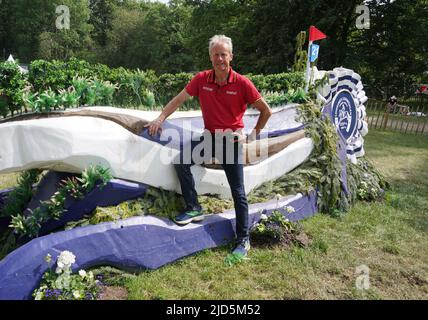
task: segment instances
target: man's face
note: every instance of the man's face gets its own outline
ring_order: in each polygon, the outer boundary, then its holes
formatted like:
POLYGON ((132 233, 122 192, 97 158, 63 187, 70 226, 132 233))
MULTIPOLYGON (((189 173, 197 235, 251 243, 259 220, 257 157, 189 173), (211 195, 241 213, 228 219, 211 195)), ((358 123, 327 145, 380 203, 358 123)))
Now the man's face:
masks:
POLYGON ((233 56, 230 52, 228 46, 222 43, 218 43, 212 48, 210 58, 213 67, 216 72, 223 72, 228 71, 230 66, 230 62, 232 61, 233 56))

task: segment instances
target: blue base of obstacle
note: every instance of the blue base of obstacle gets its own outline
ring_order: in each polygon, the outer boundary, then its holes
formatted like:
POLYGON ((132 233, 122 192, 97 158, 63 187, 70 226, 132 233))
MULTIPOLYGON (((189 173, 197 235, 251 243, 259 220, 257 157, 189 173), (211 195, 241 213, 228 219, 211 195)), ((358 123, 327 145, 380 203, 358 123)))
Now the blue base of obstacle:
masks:
MULTIPOLYGON (((178 226, 170 220, 151 216, 135 217, 115 222, 103 223, 55 233, 34 239, 11 253, 0 262, 0 299, 31 299, 31 294, 38 285, 44 272, 49 268, 44 261, 44 257, 49 254, 53 257, 57 257, 61 251, 67 250, 73 252, 76 256, 76 262, 73 266, 73 271, 100 265, 109 265, 126 269, 155 269, 179 259, 203 250, 227 244, 235 238, 235 214, 233 209, 220 214, 207 215, 206 219, 199 223, 194 223, 184 226, 178 226)), ((291 221, 299 220, 312 215, 316 212, 316 196, 314 192, 307 196, 290 196, 277 200, 250 206, 250 227, 258 222, 262 213, 269 215, 275 210, 279 210, 291 221), (286 206, 294 206, 295 212, 287 213, 286 206)))

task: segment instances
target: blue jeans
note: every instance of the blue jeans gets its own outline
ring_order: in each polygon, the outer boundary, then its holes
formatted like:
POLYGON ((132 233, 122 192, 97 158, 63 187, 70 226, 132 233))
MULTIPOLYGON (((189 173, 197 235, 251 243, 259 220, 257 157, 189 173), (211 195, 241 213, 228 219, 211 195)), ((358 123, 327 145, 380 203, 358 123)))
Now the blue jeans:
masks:
MULTIPOLYGON (((230 141, 226 138, 216 139, 214 135, 205 135, 196 141, 192 141, 190 148, 192 150, 201 143, 204 143, 201 155, 207 156, 207 152, 211 155, 215 155, 217 150, 220 148, 220 162, 225 173, 230 187, 234 203, 236 218, 236 233, 238 241, 249 238, 249 228, 248 205, 247 198, 245 192, 243 167, 242 156, 242 145, 236 142, 230 141), (233 151, 233 159, 231 154, 227 155, 227 151, 233 151)), ((174 165, 180 182, 182 192, 186 205, 186 210, 200 210, 202 209, 198 201, 196 192, 194 179, 190 169, 195 162, 192 156, 189 163, 185 163, 181 152, 179 161, 175 161, 174 165)), ((205 159, 212 158, 209 156, 205 159)))

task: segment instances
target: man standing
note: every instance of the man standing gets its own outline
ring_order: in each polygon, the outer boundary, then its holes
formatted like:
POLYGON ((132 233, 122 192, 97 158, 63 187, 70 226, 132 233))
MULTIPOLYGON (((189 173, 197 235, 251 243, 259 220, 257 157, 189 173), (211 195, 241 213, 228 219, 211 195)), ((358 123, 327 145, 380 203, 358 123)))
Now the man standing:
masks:
MULTIPOLYGON (((204 135, 203 140, 196 143, 204 143, 204 152, 208 152, 212 155, 218 153, 213 150, 221 151, 222 156, 219 160, 225 172, 231 191, 234 202, 236 217, 236 245, 232 253, 246 256, 250 247, 249 236, 248 205, 244 185, 243 164, 239 145, 247 139, 254 140, 264 127, 271 115, 271 111, 268 105, 250 80, 234 71, 230 65, 233 58, 233 50, 231 38, 221 35, 215 35, 209 41, 209 54, 213 69, 200 72, 192 79, 182 91, 167 104, 158 118, 147 125, 150 135, 156 135, 165 119, 169 116, 191 96, 197 96, 201 107, 205 128, 211 135, 211 139, 204 135), (242 134, 243 118, 247 105, 251 105, 260 111, 258 120, 250 135, 246 137, 242 134), (231 130, 232 141, 220 133, 231 130), (233 152, 233 161, 226 161, 230 158, 229 151, 233 152)), ((180 182, 182 192, 186 205, 185 211, 174 219, 177 224, 184 225, 194 221, 200 221, 204 219, 201 206, 198 201, 193 177, 190 168, 194 161, 190 163, 179 163, 174 165, 180 182)), ((192 143, 192 148, 196 147, 192 143)))

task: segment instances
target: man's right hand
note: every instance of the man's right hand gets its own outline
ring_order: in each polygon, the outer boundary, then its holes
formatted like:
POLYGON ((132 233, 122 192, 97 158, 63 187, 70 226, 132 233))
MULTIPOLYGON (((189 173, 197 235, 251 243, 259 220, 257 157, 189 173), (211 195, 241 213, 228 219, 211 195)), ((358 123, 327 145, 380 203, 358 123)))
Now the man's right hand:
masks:
POLYGON ((158 133, 160 134, 162 132, 162 128, 163 120, 160 118, 158 118, 150 122, 146 125, 144 127, 146 128, 147 126, 149 135, 153 136, 158 133))

